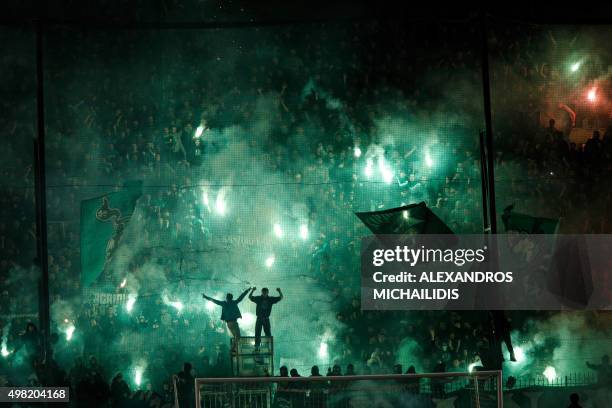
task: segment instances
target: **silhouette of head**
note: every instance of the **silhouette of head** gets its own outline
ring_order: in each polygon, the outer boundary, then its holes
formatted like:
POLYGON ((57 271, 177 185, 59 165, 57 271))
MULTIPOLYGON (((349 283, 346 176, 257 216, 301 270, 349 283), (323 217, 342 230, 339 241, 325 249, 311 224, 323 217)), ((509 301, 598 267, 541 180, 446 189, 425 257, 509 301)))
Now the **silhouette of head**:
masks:
POLYGON ((233 299, 233 294, 229 293, 226 296, 226 300, 228 301, 232 301, 233 299))
POLYGON ((187 373, 189 373, 192 369, 192 364, 188 362, 185 362, 183 366, 183 371, 187 373))
POLYGON ((281 366, 280 369, 280 376, 285 377, 289 376, 288 375, 288 368, 285 366, 281 366))
POLYGON ((263 297, 267 297, 269 293, 269 292, 268 288, 262 288, 262 292, 261 292, 263 297))
POLYGON ((575 404, 579 402, 579 395, 576 393, 572 393, 569 398, 571 403, 573 403, 575 404))
POLYGON ((320 376, 319 367, 315 365, 316 366, 312 366, 311 371, 311 375, 315 376, 319 376, 319 374, 320 376))

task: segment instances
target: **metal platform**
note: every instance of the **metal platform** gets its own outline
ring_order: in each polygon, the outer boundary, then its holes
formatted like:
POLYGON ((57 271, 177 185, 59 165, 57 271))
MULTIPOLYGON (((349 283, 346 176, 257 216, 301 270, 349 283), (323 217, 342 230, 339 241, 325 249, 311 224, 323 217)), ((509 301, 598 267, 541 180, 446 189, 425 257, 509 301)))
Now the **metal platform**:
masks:
POLYGON ((235 339, 231 339, 230 349, 232 365, 232 375, 244 377, 246 376, 251 377, 272 376, 274 372, 274 358, 273 337, 261 337, 259 350, 255 350, 255 337, 240 337, 236 343, 235 339))

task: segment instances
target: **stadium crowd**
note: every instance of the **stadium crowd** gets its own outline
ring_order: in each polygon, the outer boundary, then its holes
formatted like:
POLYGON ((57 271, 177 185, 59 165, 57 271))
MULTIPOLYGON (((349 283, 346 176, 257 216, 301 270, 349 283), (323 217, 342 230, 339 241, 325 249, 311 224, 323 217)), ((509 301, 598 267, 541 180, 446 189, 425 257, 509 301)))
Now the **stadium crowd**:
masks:
MULTIPOLYGON (((356 23, 253 31, 256 38, 271 46, 257 47, 247 39, 253 33, 216 31, 200 37, 178 32, 160 39, 159 33, 128 32, 116 37, 114 33, 59 30, 50 38, 47 154, 49 273, 53 305, 80 299, 68 322, 54 321, 53 333, 60 333, 70 323, 83 335, 78 351, 67 346, 62 333, 53 335, 57 361, 80 355, 70 368, 57 365, 52 358, 40 362, 36 331, 37 289, 33 174, 29 146, 21 142, 34 134, 32 98, 26 74, 14 82, 24 84, 14 90, 24 104, 9 104, 2 126, 8 133, 2 155, 6 157, 0 203, 0 310, 5 356, 0 360, 5 382, 15 382, 5 374, 19 373, 35 384, 43 381, 45 367, 51 367, 46 383, 71 384, 81 404, 107 399, 119 407, 125 398, 137 404, 159 407, 173 402, 170 374, 177 371, 177 361, 192 361, 198 376, 228 374, 229 365, 225 334, 216 317, 184 313, 179 316, 155 293, 127 319, 118 305, 96 304, 80 285, 79 200, 120 185, 123 180, 142 179, 148 187, 141 203, 146 221, 144 236, 152 242, 167 240, 188 248, 210 238, 198 179, 214 180, 213 170, 228 171, 206 164, 234 147, 223 136, 226 129, 239 126, 251 151, 266 152, 256 159, 264 169, 292 182, 303 196, 312 197, 308 222, 318 234, 309 250, 308 277, 333 295, 337 321, 345 328, 334 345, 332 372, 350 363, 359 373, 397 372, 401 347, 411 340, 419 345, 403 366, 414 365, 425 371, 465 371, 489 340, 488 322, 477 313, 437 312, 388 312, 382 320, 378 313, 361 311, 359 299, 359 240, 366 230, 336 215, 361 210, 373 210, 423 201, 456 232, 481 232, 480 167, 475 119, 452 121, 434 146, 441 164, 432 170, 425 157, 426 147, 419 135, 389 142, 378 121, 401 115, 430 127, 437 117, 419 117, 423 111, 439 109, 443 96, 465 104, 464 115, 474 114, 466 100, 448 95, 439 85, 457 79, 479 87, 479 57, 470 50, 475 32, 450 43, 459 28, 440 26, 440 38, 422 37, 423 58, 416 65, 409 56, 411 36, 403 27, 356 23), (118 371, 130 365, 135 339, 125 336, 126 354, 110 357, 103 352, 109 338, 121 337, 124 332, 159 339, 153 350, 140 350, 155 378, 139 386, 129 385, 118 371), (371 182, 363 174, 370 146, 383 146, 383 157, 395 173, 390 183, 371 182), (181 337, 198 339, 191 349, 173 350, 181 337), (203 343, 202 326, 216 334, 203 343), (71 37, 67 47, 52 47, 71 37), (209 47, 212 38, 223 39, 209 47), (436 71, 435 81, 426 75, 436 71), (232 54, 221 50, 231 45, 232 54), (324 46, 339 39, 337 46, 324 46)), ((499 206, 514 203, 545 216, 563 219, 562 228, 567 232, 609 233, 612 201, 608 183, 612 153, 612 131, 595 132, 582 146, 570 141, 568 133, 551 122, 549 127, 507 121, 502 114, 496 128, 496 177, 499 206)), ((494 102, 507 107, 520 101, 525 111, 536 110, 543 87, 554 81, 522 59, 521 45, 498 40, 512 63, 493 64, 494 102)), ((174 266, 160 266, 178 294, 188 284, 174 266)), ((528 317, 546 317, 549 313, 513 314, 513 326, 518 329, 528 317)), ((152 256, 144 250, 129 267, 134 274, 152 256)), ((250 167, 237 165, 231 172, 236 180, 248 180, 250 167)), ((127 293, 115 281, 116 295, 127 293)), ((234 157, 248 163, 251 158, 234 157)))

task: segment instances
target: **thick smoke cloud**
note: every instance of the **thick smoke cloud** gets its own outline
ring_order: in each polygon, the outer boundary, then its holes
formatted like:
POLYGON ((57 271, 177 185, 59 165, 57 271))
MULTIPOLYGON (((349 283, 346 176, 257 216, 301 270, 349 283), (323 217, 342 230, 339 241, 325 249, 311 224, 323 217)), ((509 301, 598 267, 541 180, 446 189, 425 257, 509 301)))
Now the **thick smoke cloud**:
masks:
MULTIPOLYGON (((54 298, 51 311, 55 330, 61 334, 57 352, 68 366, 73 356, 100 340, 107 356, 120 356, 112 369, 145 372, 178 370, 177 362, 202 346, 211 354, 217 343, 228 344, 229 335, 219 321, 220 311, 201 299, 202 292, 220 299, 229 291, 237 295, 249 286, 282 288, 286 298, 273 309, 273 325, 278 363, 305 370, 312 363, 354 362, 362 357, 344 343, 351 336, 371 340, 338 317, 359 291, 356 238, 367 233, 352 211, 375 210, 423 200, 438 211, 444 208, 446 219, 458 232, 478 232, 480 190, 477 136, 483 125, 478 55, 465 54, 459 68, 415 73, 413 95, 403 86, 360 74, 381 68, 382 62, 359 58, 361 45, 348 45, 361 28, 326 27, 326 41, 308 26, 292 37, 281 29, 186 32, 123 32, 119 35, 101 31, 57 32, 49 37, 50 100, 65 102, 49 104, 49 199, 52 215, 55 208, 115 190, 123 181, 116 176, 144 179, 144 192, 106 276, 107 286, 54 298), (206 152, 202 163, 186 165, 179 149, 163 159, 157 174, 142 173, 134 164, 129 172, 117 172, 109 162, 109 142, 129 152, 133 139, 153 140, 163 146, 163 129, 175 127, 186 133, 186 144, 205 119, 209 128, 202 137, 206 152), (118 292, 127 297, 113 306, 100 305, 100 315, 110 313, 130 327, 97 340, 91 323, 102 316, 77 318, 95 291, 118 292), (178 201, 167 218, 150 217, 148 212, 174 184, 178 201), (175 334, 171 347, 162 350, 164 340, 153 332, 145 335, 139 325, 141 315, 150 327, 167 324, 175 334), (153 100, 153 126, 134 125, 133 111, 153 100), (320 259, 329 247, 344 255, 339 263, 320 259), (348 92, 339 97, 338 84, 349 88, 352 80, 354 89, 366 88, 359 98, 348 92), (314 62, 302 53, 308 43, 314 44, 320 60, 314 62), (329 66, 327 59, 338 52, 341 66, 329 66), (72 324, 76 327, 72 341, 64 341, 72 324), (466 160, 458 165, 455 157, 465 151, 466 160), (324 280, 333 274, 337 279, 332 287, 324 280), (85 53, 79 44, 95 44, 85 53), (307 239, 301 237, 303 224, 307 226, 307 239), (180 311, 169 302, 183 302, 180 311), (269 74, 263 82, 256 79, 263 73, 269 74), (370 159, 372 176, 365 174, 370 159), (357 158, 356 145, 363 154, 357 158)), ((582 355, 595 360, 606 341, 584 315, 558 315, 529 325, 526 332, 542 339, 525 343, 526 355, 541 364, 543 352, 558 371, 579 369, 580 361, 563 360, 572 347, 564 340, 577 330, 596 340, 578 345, 582 355)), ((524 181, 533 176, 525 159, 501 157, 498 170, 500 207, 518 196, 511 181, 524 181)), ((395 351, 400 362, 414 364, 418 372, 432 369, 420 363, 425 354, 417 335, 406 335, 395 351)), ((495 129, 502 136, 513 135, 500 120, 503 108, 521 103, 494 89, 495 129)), ((247 300, 241 306, 243 332, 253 334, 255 306, 247 300)), ((517 209, 545 216, 542 204, 524 200, 517 209)), ((386 324, 388 335, 398 330, 397 318, 377 314, 386 324)), ((541 371, 535 363, 526 363, 510 372, 531 373, 541 371)), ((532 86, 534 81, 512 77, 507 82, 532 86)), ((561 100, 573 94, 565 89, 554 97, 561 100)), ((68 218, 78 226, 76 205, 68 218)), ((598 73, 596 81, 606 82, 608 73, 598 73)), ((552 110, 557 102, 546 101, 545 109, 552 110)), ((137 119, 148 121, 148 113, 137 119)), ((497 139, 501 151, 505 141, 497 139)))

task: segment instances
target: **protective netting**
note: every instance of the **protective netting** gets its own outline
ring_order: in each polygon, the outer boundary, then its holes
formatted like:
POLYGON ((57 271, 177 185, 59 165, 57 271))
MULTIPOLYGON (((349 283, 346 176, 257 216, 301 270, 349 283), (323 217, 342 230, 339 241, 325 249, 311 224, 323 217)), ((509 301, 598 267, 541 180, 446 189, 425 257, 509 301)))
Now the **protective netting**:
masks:
MULTIPOLYGON (((283 289, 286 298, 273 308, 272 323, 277 363, 307 368, 314 362, 330 364, 334 359, 360 359, 361 348, 344 344, 345 336, 360 330, 356 313, 348 318, 359 292, 358 238, 368 233, 352 212, 394 207, 403 203, 426 201, 455 231, 477 232, 481 224, 477 134, 481 124, 476 57, 467 55, 454 70, 467 76, 450 91, 445 76, 416 79, 426 72, 424 66, 405 73, 406 43, 412 34, 435 46, 444 47, 443 42, 418 30, 395 24, 328 23, 264 28, 160 31, 53 28, 46 37, 47 72, 49 185, 50 219, 61 220, 73 242, 57 240, 53 249, 78 258, 77 233, 81 243, 99 236, 83 229, 79 202, 113 192, 109 206, 118 205, 125 182, 143 181, 142 192, 111 263, 90 285, 80 278, 93 272, 87 268, 55 283, 53 294, 62 294, 51 310, 59 331, 74 333, 57 355, 88 353, 123 356, 116 367, 147 367, 145 380, 153 379, 166 360, 205 358, 224 367, 228 335, 215 305, 202 301, 201 292, 220 300, 228 291, 237 295, 251 286, 283 289), (387 54, 376 46, 390 41, 398 47, 398 55, 387 54)), ((255 305, 246 299, 241 305, 241 330, 249 336, 253 332, 255 305)), ((433 65, 443 61, 443 48, 433 54, 430 47, 416 53, 433 65)), ((476 32, 453 26, 442 28, 461 35, 464 44, 470 44, 476 32)), ((108 247, 105 239, 97 247, 108 247)))
MULTIPOLYGON (((428 372, 441 363, 446 370, 465 371, 479 363, 478 356, 487 343, 487 319, 476 313, 363 313, 359 306, 358 239, 368 232, 353 214, 423 201, 456 232, 473 233, 483 230, 478 135, 483 126, 479 22, 431 23, 367 22, 280 25, 273 27, 162 30, 46 25, 44 36, 45 121, 47 128, 47 190, 53 344, 56 358, 74 384, 95 372, 106 383, 120 370, 133 390, 148 385, 159 391, 184 360, 193 362, 197 372, 225 376, 230 369, 229 334, 219 318, 220 309, 202 299, 201 292, 220 300, 229 291, 236 296, 251 286, 282 289, 286 297, 271 311, 276 367, 286 365, 304 372, 316 363, 326 368, 354 363, 358 372, 390 372, 394 363, 428 372), (142 181, 142 189, 113 258, 103 270, 81 266, 81 244, 86 240, 105 253, 111 238, 95 229, 82 233, 81 202, 89 199, 101 209, 103 196, 120 197, 133 181, 142 181)), ((523 212, 575 220, 565 232, 607 232, 609 196, 603 186, 610 164, 604 145, 595 153, 569 151, 586 171, 552 158, 543 108, 555 111, 559 131, 573 115, 565 108, 554 109, 565 96, 585 94, 582 102, 605 101, 606 27, 579 31, 564 27, 526 26, 497 21, 489 31, 498 212, 513 202, 523 212), (581 55, 566 50, 578 43, 558 36, 565 31, 584 33, 581 55), (583 202, 594 203, 585 213, 583 202), (583 79, 570 76, 586 71, 583 79)), ((25 354, 23 331, 28 320, 35 321, 38 274, 23 274, 32 267, 34 221, 30 139, 34 128, 34 57, 33 30, 20 34, 7 29, 3 82, 8 94, 2 116, 11 149, 3 149, 0 155, 12 168, 3 178, 2 272, 13 271, 20 279, 2 281, 3 322, 11 322, 12 335, 3 336, 9 354, 7 366, 23 368, 25 380, 33 370, 25 354), (26 303, 29 316, 9 315, 26 303)), ((507 373, 551 385, 567 373, 591 371, 583 360, 598 361, 610 344, 607 315, 528 312, 511 315, 517 362, 507 373)), ((241 331, 253 335, 255 306, 246 298, 241 305, 241 331)), ((586 115, 583 121, 571 101, 565 103, 589 132, 604 122, 598 115, 586 115)))
POLYGON ((610 34, 610 27, 556 26, 527 24, 515 21, 497 19, 490 29, 491 83, 496 153, 496 185, 498 212, 502 212, 507 205, 515 204, 515 210, 539 216, 561 219, 560 233, 610 233, 608 210, 610 189, 607 180, 610 162, 610 123, 609 68, 612 55, 605 43, 610 34))

